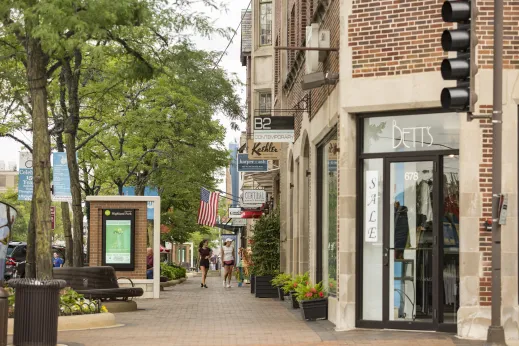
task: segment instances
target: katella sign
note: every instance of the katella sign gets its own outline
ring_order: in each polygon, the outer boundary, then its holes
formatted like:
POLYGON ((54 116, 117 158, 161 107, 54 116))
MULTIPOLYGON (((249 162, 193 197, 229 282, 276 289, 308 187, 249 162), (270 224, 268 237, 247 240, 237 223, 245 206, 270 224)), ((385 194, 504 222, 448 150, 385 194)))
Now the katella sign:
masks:
POLYGON ((266 192, 267 191, 258 189, 256 190, 243 190, 242 195, 242 203, 245 204, 262 204, 266 202, 266 192))
POLYGON ((402 127, 402 128, 398 126, 396 120, 393 120, 393 129, 392 133, 393 137, 393 150, 401 147, 410 148, 420 148, 429 147, 433 145, 434 141, 433 137, 430 131, 431 127, 428 126, 424 127, 402 127))
POLYGON ((279 160, 281 151, 281 144, 273 142, 255 142, 252 140, 247 140, 247 150, 248 156, 250 159, 273 160, 279 160))

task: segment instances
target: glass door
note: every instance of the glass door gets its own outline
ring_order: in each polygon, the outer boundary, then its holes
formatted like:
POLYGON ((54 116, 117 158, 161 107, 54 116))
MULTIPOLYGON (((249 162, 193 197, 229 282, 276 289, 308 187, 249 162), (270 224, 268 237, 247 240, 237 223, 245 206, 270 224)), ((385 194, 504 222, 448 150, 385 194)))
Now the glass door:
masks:
POLYGON ((436 285, 438 276, 437 253, 437 223, 435 209, 438 204, 438 179, 437 170, 438 164, 437 159, 426 161, 414 159, 395 159, 386 159, 385 165, 384 210, 385 217, 384 228, 383 268, 384 274, 384 319, 389 326, 408 328, 413 324, 418 329, 429 329, 426 324, 433 330, 438 323, 437 304, 438 290, 436 285))

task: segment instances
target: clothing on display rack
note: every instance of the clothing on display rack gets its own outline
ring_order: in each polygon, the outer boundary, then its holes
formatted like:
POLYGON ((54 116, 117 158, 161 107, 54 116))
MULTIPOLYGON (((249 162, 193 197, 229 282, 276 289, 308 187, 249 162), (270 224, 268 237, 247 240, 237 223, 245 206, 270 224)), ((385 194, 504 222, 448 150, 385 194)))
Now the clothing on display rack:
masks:
POLYGON ((443 272, 444 294, 444 300, 446 305, 453 305, 457 306, 457 301, 458 291, 457 293, 458 285, 458 276, 459 278, 458 269, 458 265, 453 260, 453 263, 450 263, 445 266, 443 272))

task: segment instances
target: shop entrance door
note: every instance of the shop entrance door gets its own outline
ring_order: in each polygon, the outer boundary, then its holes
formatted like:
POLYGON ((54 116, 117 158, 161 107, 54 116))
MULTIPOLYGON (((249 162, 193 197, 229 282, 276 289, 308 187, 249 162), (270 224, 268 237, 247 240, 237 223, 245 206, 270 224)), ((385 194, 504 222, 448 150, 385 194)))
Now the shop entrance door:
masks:
POLYGON ((438 254, 438 221, 435 217, 439 203, 439 156, 428 159, 410 158, 386 158, 384 166, 384 197, 383 256, 383 320, 387 328, 422 329, 437 329, 439 321, 438 317, 439 277, 438 254))

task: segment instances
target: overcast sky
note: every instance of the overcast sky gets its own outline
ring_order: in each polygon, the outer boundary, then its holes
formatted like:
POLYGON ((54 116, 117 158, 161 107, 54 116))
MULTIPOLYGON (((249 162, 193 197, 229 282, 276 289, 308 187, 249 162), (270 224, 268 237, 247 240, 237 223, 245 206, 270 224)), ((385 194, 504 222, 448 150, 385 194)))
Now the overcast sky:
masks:
MULTIPOLYGON (((248 3, 246 0, 224 0, 227 6, 227 11, 220 10, 210 10, 199 7, 197 10, 206 12, 209 16, 215 20, 215 25, 219 27, 230 27, 234 30, 240 22, 241 18, 241 10, 246 8, 248 3)), ((244 67, 241 66, 240 57, 240 31, 239 29, 233 41, 219 65, 230 73, 236 73, 244 83, 246 71, 244 67)), ((18 156, 22 146, 13 140, 8 138, 0 138, 0 161, 4 161, 6 164, 10 161, 14 161, 18 163, 18 156)), ((199 49, 218 51, 223 52, 229 41, 228 39, 215 36, 210 39, 200 38, 195 38, 194 41, 199 49)), ((239 141, 240 131, 232 131, 230 128, 230 122, 222 116, 216 114, 216 118, 227 128, 226 141, 226 148, 230 142, 239 141)), ((29 134, 22 134, 19 136, 30 144, 32 141, 29 134)), ((245 90, 243 87, 240 93, 244 105, 245 103, 245 90)), ((224 181, 219 187, 224 191, 224 181)), ((244 124, 242 124, 242 130, 244 130, 244 124)))

